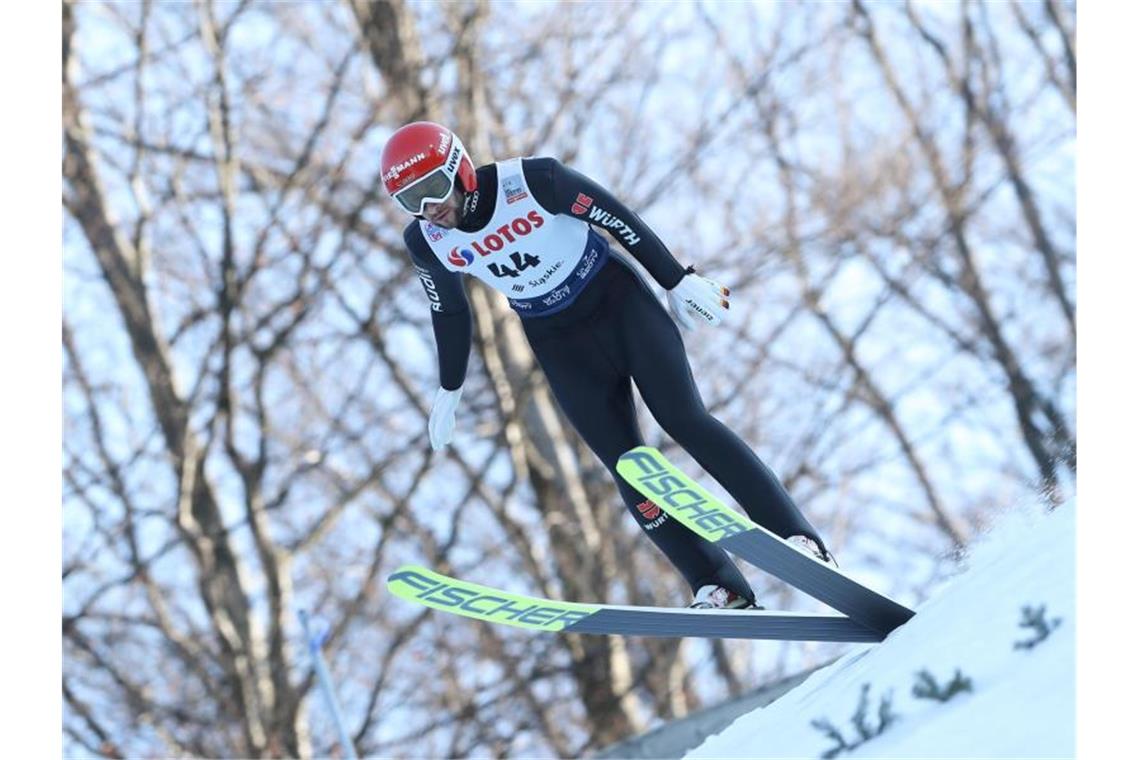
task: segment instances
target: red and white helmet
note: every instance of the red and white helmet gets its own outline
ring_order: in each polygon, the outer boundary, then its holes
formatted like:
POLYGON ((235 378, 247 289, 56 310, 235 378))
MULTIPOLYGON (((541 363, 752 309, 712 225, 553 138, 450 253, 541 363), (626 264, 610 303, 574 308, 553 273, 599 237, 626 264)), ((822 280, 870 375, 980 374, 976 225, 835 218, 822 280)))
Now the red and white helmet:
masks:
POLYGON ((424 204, 442 202, 451 194, 457 175, 465 191, 472 192, 476 187, 475 167, 458 137, 447 128, 432 122, 420 121, 403 126, 390 137, 382 153, 382 176, 386 191, 406 210, 413 214, 424 215, 424 204))

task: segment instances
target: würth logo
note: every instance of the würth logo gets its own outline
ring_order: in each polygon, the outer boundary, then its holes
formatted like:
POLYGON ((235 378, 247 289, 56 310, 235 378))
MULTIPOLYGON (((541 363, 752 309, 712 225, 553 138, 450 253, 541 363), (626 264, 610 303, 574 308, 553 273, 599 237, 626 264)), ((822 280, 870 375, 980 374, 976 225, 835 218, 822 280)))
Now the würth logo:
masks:
POLYGON ((652 501, 651 500, 647 500, 638 504, 637 508, 641 515, 647 520, 652 520, 658 517, 661 513, 661 508, 652 501))
POLYGON ((574 204, 572 206, 572 212, 576 215, 581 215, 585 213, 593 203, 593 199, 589 196, 579 193, 574 204))

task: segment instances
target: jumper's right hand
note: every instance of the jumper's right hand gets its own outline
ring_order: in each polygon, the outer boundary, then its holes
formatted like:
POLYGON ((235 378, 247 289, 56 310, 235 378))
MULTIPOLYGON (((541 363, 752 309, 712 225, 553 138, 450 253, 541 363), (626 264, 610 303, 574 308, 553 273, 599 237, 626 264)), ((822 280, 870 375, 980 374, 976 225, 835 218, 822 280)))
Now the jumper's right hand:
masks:
POLYGON ((440 451, 451 441, 455 425, 455 416, 462 392, 462 385, 459 389, 449 390, 441 387, 437 392, 430 415, 428 423, 429 440, 433 450, 440 451))

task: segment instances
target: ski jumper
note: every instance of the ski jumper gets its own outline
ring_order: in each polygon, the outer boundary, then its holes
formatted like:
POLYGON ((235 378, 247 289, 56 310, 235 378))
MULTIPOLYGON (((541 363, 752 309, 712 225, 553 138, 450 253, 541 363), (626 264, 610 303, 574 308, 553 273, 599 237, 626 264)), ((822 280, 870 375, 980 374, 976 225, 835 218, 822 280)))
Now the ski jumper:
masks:
POLYGON ((405 228, 404 239, 431 305, 442 388, 460 388, 465 377, 472 336, 471 317, 460 274, 471 274, 504 294, 523 321, 524 332, 562 410, 590 448, 608 468, 627 507, 640 526, 682 574, 694 591, 707 584, 719 585, 754 601, 750 586, 724 551, 693 533, 628 486, 615 470, 620 454, 644 443, 638 426, 631 384, 635 382, 654 419, 760 524, 780 536, 806 535, 824 544, 778 480, 742 440, 707 411, 692 376, 681 334, 672 318, 638 273, 610 251, 608 243, 591 225, 607 228, 665 290, 675 287, 686 272, 644 222, 597 183, 550 158, 526 158, 486 165, 477 169, 478 185, 457 229, 446 230, 419 219, 405 228))

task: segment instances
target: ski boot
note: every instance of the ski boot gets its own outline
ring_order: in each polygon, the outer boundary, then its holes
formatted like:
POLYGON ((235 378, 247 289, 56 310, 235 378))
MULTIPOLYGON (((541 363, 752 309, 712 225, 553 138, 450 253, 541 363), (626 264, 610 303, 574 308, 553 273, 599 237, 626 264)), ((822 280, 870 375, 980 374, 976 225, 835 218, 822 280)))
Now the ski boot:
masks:
POLYGON ((820 544, 813 539, 803 535, 795 535, 786 539, 786 542, 799 551, 830 566, 834 569, 838 570, 839 568, 834 556, 829 552, 820 544))
POLYGON ((715 585, 704 585, 696 593, 693 602, 689 605, 689 609, 764 609, 763 607, 750 601, 745 597, 739 595, 721 586, 715 585))

